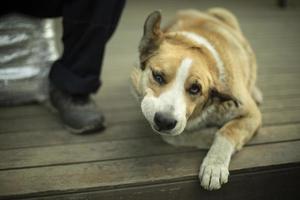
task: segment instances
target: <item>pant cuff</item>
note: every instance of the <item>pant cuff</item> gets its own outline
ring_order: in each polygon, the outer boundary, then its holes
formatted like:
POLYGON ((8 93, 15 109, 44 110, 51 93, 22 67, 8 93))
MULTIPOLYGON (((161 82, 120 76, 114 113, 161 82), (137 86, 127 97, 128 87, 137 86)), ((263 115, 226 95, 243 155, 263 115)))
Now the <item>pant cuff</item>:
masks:
POLYGON ((88 95, 97 91, 101 84, 101 83, 98 76, 93 76, 81 77, 77 75, 73 72, 69 70, 62 64, 58 61, 56 61, 53 65, 50 72, 49 77, 51 84, 52 84, 59 89, 73 95, 88 95))

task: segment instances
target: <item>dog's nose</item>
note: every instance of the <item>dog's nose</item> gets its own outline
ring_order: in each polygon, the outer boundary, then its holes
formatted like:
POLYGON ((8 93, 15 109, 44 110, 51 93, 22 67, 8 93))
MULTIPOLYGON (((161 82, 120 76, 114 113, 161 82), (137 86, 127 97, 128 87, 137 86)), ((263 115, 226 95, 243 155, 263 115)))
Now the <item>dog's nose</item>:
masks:
POLYGON ((154 120, 154 121, 157 126, 159 130, 157 131, 162 131, 169 130, 173 129, 176 125, 177 124, 177 120, 176 120, 169 116, 165 114, 158 112, 159 113, 155 113, 154 120))

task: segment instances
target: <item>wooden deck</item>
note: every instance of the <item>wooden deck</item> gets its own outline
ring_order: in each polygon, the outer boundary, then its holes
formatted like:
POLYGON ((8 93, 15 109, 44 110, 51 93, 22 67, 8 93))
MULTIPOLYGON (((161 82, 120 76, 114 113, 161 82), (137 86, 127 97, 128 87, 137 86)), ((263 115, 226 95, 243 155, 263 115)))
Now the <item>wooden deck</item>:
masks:
POLYGON ((0 199, 103 199, 107 200, 118 199, 177 199, 187 200, 200 199, 258 199, 300 199, 299 185, 300 169, 300 39, 300 4, 296 0, 290 1, 287 10, 278 9, 275 0, 261 1, 195 1, 147 1, 129 0, 116 33, 108 45, 102 75, 104 84, 99 94, 95 97, 107 118, 107 128, 103 133, 83 136, 72 135, 65 131, 57 116, 41 105, 34 105, 0 108, 0 199), (146 14, 155 9, 162 9, 165 21, 170 19, 177 9, 191 8, 205 9, 212 6, 223 6, 230 9, 239 17, 242 28, 252 44, 257 55, 259 68, 258 77, 259 85, 263 91, 265 100, 261 108, 263 115, 263 127, 257 136, 240 152, 234 156, 230 168, 231 175, 229 182, 219 191, 209 192, 201 189, 197 177, 199 167, 206 151, 192 148, 176 148, 166 144, 153 133, 144 119, 134 98, 130 95, 128 82, 130 70, 137 55, 137 45, 142 33, 142 27, 146 14))

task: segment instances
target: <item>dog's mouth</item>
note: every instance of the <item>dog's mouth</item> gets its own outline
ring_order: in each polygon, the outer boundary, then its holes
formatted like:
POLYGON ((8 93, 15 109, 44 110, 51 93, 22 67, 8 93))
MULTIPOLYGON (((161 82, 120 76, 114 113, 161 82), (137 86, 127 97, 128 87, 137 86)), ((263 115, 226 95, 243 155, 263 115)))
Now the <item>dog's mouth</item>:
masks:
POLYGON ((149 123, 151 124, 151 128, 153 129, 155 133, 163 136, 174 136, 179 135, 183 132, 181 131, 178 132, 177 130, 174 129, 172 130, 162 130, 157 126, 154 124, 149 123))
POLYGON ((161 130, 158 126, 154 125, 151 125, 151 126, 155 133, 156 133, 160 135, 173 135, 172 132, 173 131, 161 130))

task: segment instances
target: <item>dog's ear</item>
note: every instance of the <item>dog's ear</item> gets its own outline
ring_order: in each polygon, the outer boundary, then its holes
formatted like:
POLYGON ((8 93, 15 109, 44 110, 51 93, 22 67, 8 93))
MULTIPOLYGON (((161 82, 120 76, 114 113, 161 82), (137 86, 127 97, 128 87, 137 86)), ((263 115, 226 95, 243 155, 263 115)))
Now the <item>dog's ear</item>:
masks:
POLYGON ((161 18, 161 12, 159 11, 153 11, 147 18, 144 25, 144 29, 143 36, 141 40, 139 45, 140 61, 141 67, 143 71, 145 68, 145 63, 149 57, 151 57, 157 49, 158 49, 162 39, 162 32, 160 28, 161 18))
POLYGON ((233 101, 236 107, 239 107, 241 105, 241 101, 236 98, 232 93, 227 90, 223 89, 225 88, 222 89, 222 87, 214 87, 210 89, 209 94, 210 99, 214 100, 215 99, 222 103, 222 102, 229 101, 233 101))

